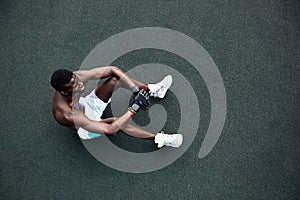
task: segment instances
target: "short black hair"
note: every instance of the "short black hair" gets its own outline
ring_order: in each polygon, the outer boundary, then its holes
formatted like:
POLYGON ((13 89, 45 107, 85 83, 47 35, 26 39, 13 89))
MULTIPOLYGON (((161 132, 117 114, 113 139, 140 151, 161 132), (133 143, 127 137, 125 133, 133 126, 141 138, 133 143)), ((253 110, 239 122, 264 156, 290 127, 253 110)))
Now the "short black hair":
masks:
POLYGON ((51 79, 51 86, 59 92, 64 91, 65 87, 63 86, 68 83, 69 83, 72 78, 73 74, 74 73, 70 71, 65 69, 59 69, 53 72, 51 79))

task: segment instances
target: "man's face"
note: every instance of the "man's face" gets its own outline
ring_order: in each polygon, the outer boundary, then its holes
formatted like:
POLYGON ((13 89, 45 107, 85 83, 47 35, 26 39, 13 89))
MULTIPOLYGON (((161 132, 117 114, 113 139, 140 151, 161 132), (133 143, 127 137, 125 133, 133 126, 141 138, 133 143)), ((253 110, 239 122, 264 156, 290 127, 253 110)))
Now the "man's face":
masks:
POLYGON ((72 94, 73 92, 73 96, 75 96, 81 94, 84 90, 84 85, 83 83, 77 75, 73 74, 73 75, 69 83, 67 84, 65 84, 65 91, 63 93, 67 95, 72 94))

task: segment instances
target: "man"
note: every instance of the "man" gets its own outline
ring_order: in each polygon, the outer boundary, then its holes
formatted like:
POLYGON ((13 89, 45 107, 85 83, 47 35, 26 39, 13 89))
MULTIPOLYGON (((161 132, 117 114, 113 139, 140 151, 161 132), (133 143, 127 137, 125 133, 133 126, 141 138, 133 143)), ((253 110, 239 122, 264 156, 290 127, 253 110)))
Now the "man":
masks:
POLYGON ((88 70, 80 70, 73 72, 63 69, 56 70, 52 75, 51 80, 51 85, 56 91, 54 95, 52 109, 55 120, 60 124, 76 130, 82 139, 89 139, 103 135, 115 135, 121 130, 125 133, 134 137, 154 140, 157 144, 159 148, 165 146, 177 147, 181 146, 183 139, 182 134, 172 134, 174 135, 164 134, 163 132, 155 134, 130 124, 131 119, 140 109, 147 110, 149 105, 149 96, 160 98, 164 97, 172 82, 172 78, 169 74, 160 82, 156 84, 144 84, 131 78, 119 68, 114 66, 108 66, 104 67, 100 67, 88 70), (110 102, 113 91, 120 87, 128 89, 133 92, 134 99, 133 103, 124 114, 119 117, 114 117, 103 119, 101 117, 106 107, 110 102), (85 97, 81 97, 86 83, 90 80, 98 80, 107 78, 103 83, 95 88, 90 94, 85 97))

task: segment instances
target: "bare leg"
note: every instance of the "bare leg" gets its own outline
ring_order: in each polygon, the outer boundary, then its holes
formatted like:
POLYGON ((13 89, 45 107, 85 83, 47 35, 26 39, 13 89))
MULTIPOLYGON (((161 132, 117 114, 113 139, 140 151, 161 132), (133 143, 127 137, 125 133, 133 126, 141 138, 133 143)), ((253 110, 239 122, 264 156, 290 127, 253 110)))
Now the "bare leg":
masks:
MULTIPOLYGON (((156 134, 153 133, 130 124, 129 124, 124 128, 121 130, 126 133, 126 134, 131 136, 134 137, 138 138, 154 140, 156 134)), ((102 121, 107 123, 111 123, 117 119, 114 117, 110 117, 112 118, 103 119, 102 121)))
POLYGON ((102 100, 102 101, 107 102, 108 102, 112 95, 113 91, 117 88, 118 82, 118 80, 116 78, 112 77, 108 79, 103 83, 96 88, 95 91, 96 96, 102 100))
POLYGON ((126 134, 131 136, 134 137, 146 139, 154 140, 156 134, 153 133, 138 127, 131 124, 128 124, 123 130, 126 134))
MULTIPOLYGON (((122 81, 118 81, 115 77, 111 77, 95 89, 96 96, 100 98, 103 102, 108 102, 112 95, 114 90, 120 87, 130 89, 132 88, 127 88, 126 86, 121 84, 122 81)), ((124 128, 121 130, 125 132, 125 133, 131 136, 139 138, 149 139, 153 140, 154 139, 156 134, 150 132, 133 125, 129 124, 124 128)), ((141 89, 148 90, 148 89, 147 85, 140 82, 134 79, 131 79, 133 83, 139 87, 141 89)), ((116 120, 116 116, 111 118, 103 119, 102 121, 107 123, 111 123, 116 120)))
MULTIPOLYGON (((122 81, 118 81, 117 78, 112 77, 108 79, 103 83, 97 87, 95 91, 97 97, 98 96, 102 101, 106 102, 110 99, 112 95, 114 90, 120 87, 128 89, 132 89, 130 88, 129 88, 124 85, 122 85, 122 81)), ((141 89, 148 91, 148 86, 145 84, 138 81, 134 79, 130 78, 133 83, 141 89)))
MULTIPOLYGON (((143 89, 143 90, 147 91, 149 90, 147 85, 143 83, 140 83, 142 82, 136 80, 132 78, 130 78, 131 81, 137 86, 138 86, 139 89, 143 89)), ((123 87, 121 88, 130 89, 128 90, 132 89, 125 86, 127 85, 123 85, 122 82, 123 81, 119 81, 117 85, 116 84, 116 88, 123 87)))
POLYGON ((143 83, 141 83, 141 82, 136 80, 132 78, 130 78, 133 83, 139 87, 139 88, 144 90, 147 91, 149 90, 147 85, 143 83))

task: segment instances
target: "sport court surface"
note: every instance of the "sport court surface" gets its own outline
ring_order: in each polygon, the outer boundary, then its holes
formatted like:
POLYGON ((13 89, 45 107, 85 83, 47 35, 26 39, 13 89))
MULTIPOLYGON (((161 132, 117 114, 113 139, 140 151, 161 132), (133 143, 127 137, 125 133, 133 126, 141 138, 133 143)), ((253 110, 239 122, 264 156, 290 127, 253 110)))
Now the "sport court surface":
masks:
MULTIPOLYGON (((0 6, 1 12, 1 159, 1 199, 299 199, 300 195, 299 106, 300 77, 299 62, 299 1, 90 1, 2 1, 0 6), (129 53, 115 60, 113 64, 126 71, 138 65, 149 63, 160 63, 168 65, 177 70, 189 80, 200 102, 201 119, 197 136, 190 147, 181 158, 167 167, 157 171, 141 174, 124 173, 110 168, 97 161, 85 148, 78 137, 72 131, 58 125, 52 118, 51 109, 53 90, 49 84, 50 76, 55 69, 63 67, 76 71, 91 50, 106 38, 123 31, 139 27, 164 27, 184 33, 200 43, 209 53, 218 67, 225 85, 227 98, 227 116, 222 134, 216 146, 205 159, 198 159, 197 155, 207 130, 210 118, 210 100, 207 88, 202 78, 193 67, 183 59, 170 53, 152 49, 145 49, 129 53)), ((121 134, 111 140, 120 147, 135 152, 144 152, 156 150, 152 142, 133 139, 121 134)), ((176 98, 170 92, 165 100, 157 102, 164 106, 170 116, 164 128, 166 132, 177 131, 180 111, 176 105, 176 98)), ((134 120, 141 124, 147 122, 147 115, 141 115, 134 120)))

